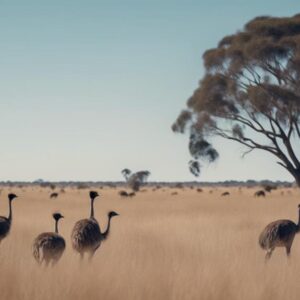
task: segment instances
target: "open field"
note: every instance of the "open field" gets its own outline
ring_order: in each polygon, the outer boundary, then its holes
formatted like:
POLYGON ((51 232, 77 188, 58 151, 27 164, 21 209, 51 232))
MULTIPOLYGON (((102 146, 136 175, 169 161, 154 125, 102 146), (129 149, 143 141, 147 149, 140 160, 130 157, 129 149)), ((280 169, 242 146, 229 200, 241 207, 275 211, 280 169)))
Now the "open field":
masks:
POLYGON ((77 220, 89 215, 89 205, 88 190, 68 189, 56 199, 49 199, 50 190, 45 188, 30 188, 23 189, 3 189, 0 198, 0 209, 2 216, 7 214, 7 194, 9 190, 19 195, 13 204, 14 218, 11 234, 0 244, 0 262, 1 268, 0 287, 1 299, 9 300, 86 299, 254 299, 300 299, 300 236, 296 238, 293 245, 291 258, 288 262, 283 248, 275 250, 274 254, 268 265, 264 265, 264 253, 258 246, 258 235, 265 225, 271 221, 281 218, 286 218, 297 221, 297 205, 300 201, 300 192, 296 189, 287 189, 274 191, 265 198, 254 198, 253 193, 258 189, 217 188, 206 188, 201 194, 194 189, 161 189, 154 192, 150 188, 133 198, 121 198, 118 194, 118 189, 107 189, 99 190, 102 197, 95 201, 96 217, 100 221, 102 230, 106 228, 106 213, 111 209, 121 214, 112 220, 111 234, 96 253, 92 263, 80 263, 79 258, 70 245, 70 234, 72 227, 77 220), (38 267, 31 254, 31 244, 36 235, 44 231, 53 231, 54 223, 50 215, 54 210, 60 210, 66 217, 60 224, 60 232, 66 239, 67 249, 57 266, 47 269, 38 267), (227 189, 232 195, 225 197, 219 196, 227 189), (170 195, 177 190, 178 195, 170 195))

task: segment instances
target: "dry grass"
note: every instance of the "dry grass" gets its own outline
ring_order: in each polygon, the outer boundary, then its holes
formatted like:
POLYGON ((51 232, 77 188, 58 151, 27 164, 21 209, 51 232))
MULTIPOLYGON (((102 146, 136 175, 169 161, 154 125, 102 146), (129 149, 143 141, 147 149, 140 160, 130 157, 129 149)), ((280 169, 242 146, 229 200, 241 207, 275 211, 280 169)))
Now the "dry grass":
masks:
MULTIPOLYGON (((138 194, 135 198, 120 198, 117 190, 101 189, 102 199, 96 200, 96 214, 103 230, 106 225, 106 213, 112 209, 120 213, 120 217, 113 218, 111 234, 108 240, 102 244, 92 263, 80 263, 79 258, 70 247, 70 233, 75 221, 89 214, 89 203, 86 190, 68 190, 57 199, 49 199, 50 190, 30 189, 24 190, 14 190, 20 197, 14 201, 14 224, 10 235, 0 246, 0 262, 1 268, 0 287, 1 299, 9 300, 86 299, 220 299, 283 299, 298 300, 300 296, 300 237, 296 238, 292 250, 292 257, 288 263, 283 249, 277 249, 268 265, 264 265, 264 253, 258 246, 257 241, 259 233, 268 222, 280 218, 297 219, 297 205, 300 201, 298 190, 293 190, 291 194, 275 191, 265 199, 252 197, 255 189, 228 189, 232 195, 225 197, 220 196, 225 189, 218 188, 211 194, 209 189, 204 189, 203 193, 188 189, 178 191, 177 197, 171 196, 172 191, 167 189, 138 194), (31 245, 34 238, 40 232, 52 230, 54 224, 49 214, 58 209, 67 217, 61 223, 60 230, 67 242, 67 250, 57 266, 49 269, 39 268, 33 259, 31 253, 31 245)), ((1 195, 0 208, 2 214, 7 211, 7 202, 5 198, 8 190, 4 190, 1 195)))

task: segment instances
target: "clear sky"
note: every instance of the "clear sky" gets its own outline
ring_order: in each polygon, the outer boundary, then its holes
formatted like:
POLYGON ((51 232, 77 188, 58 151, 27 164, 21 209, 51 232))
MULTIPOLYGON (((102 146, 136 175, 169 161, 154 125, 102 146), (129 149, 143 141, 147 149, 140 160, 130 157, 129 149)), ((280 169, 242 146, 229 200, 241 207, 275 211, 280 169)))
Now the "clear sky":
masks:
MULTIPOLYGON (((152 171, 151 180, 194 180, 188 170, 187 163, 190 157, 187 148, 187 136, 174 134, 170 128, 187 99, 191 95, 203 73, 201 56, 206 49, 214 47, 223 36, 235 32, 253 17, 260 15, 289 16, 300 12, 300 4, 293 0, 274 0, 270 1, 252 0, 228 0, 186 1, 166 0, 112 1, 90 0, 80 1, 0 0, 0 36, 1 40, 0 71, 0 180, 33 180, 40 178, 51 180, 122 180, 120 170, 126 167, 133 170, 146 169, 152 171)), ((234 143, 217 140, 216 146, 222 155, 217 163, 205 168, 199 180, 211 181, 233 179, 269 179, 292 180, 290 176, 270 158, 262 152, 256 152, 241 159, 241 146, 234 143)))

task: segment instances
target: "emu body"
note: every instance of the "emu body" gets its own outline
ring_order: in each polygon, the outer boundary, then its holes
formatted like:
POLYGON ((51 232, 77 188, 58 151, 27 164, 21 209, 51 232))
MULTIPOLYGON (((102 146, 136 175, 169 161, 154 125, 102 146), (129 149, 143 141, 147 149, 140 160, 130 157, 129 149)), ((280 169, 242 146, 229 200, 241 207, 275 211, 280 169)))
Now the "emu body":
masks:
POLYGON ((261 233, 259 237, 259 244, 261 248, 267 251, 265 259, 267 260, 271 257, 272 253, 276 247, 285 247, 287 256, 290 256, 292 244, 295 236, 299 231, 300 226, 300 205, 298 205, 298 209, 299 219, 298 224, 297 224, 290 220, 278 220, 271 223, 267 225, 261 233))
POLYGON ((8 217, 2 216, 0 216, 0 243, 9 233, 11 228, 12 220, 12 200, 18 197, 14 194, 10 194, 8 195, 9 209, 9 213, 8 217))
POLYGON ((128 197, 129 195, 127 192, 122 190, 123 191, 119 191, 119 195, 122 197, 128 197))
POLYGON ((224 192, 220 195, 223 196, 229 196, 231 194, 228 192, 224 192))
POLYGON ((52 265, 58 262, 62 255, 65 249, 65 241, 63 237, 58 233, 58 223, 59 219, 63 218, 62 214, 56 213, 52 215, 55 220, 55 232, 48 232, 42 233, 35 238, 33 245, 33 255, 37 262, 41 265, 44 261, 47 267, 51 261, 52 265))
POLYGON ((255 192, 254 196, 257 197, 265 197, 265 192, 262 190, 258 190, 260 191, 255 192))
POLYGON ((53 198, 57 198, 59 194, 57 193, 51 193, 50 198, 52 199, 53 198))

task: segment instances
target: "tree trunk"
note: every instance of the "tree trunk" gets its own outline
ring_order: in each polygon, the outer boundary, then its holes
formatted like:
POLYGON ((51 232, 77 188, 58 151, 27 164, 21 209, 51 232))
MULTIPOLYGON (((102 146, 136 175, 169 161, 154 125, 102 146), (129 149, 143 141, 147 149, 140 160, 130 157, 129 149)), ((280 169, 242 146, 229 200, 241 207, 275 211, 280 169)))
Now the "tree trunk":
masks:
POLYGON ((296 179, 296 182, 299 188, 300 188, 300 175, 299 173, 295 179, 296 179))
POLYGON ((296 183, 300 189, 300 169, 292 169, 294 170, 289 170, 291 174, 292 174, 295 179, 296 183))

